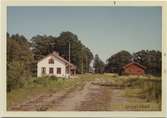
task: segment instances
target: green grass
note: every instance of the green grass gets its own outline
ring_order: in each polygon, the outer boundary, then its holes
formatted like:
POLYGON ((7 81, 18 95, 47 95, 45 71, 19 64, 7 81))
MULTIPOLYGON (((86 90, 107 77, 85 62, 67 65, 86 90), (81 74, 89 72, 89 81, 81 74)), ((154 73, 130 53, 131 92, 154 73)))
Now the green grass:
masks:
POLYGON ((106 74, 84 74, 78 75, 78 77, 74 79, 66 79, 62 78, 50 77, 34 78, 27 80, 22 88, 15 89, 10 92, 7 93, 7 107, 9 107, 14 104, 21 103, 31 98, 40 95, 38 94, 43 94, 51 92, 65 91, 78 88, 78 89, 82 89, 86 82, 91 81, 97 79, 103 80, 106 82, 113 82, 111 83, 117 85, 121 86, 121 85, 125 86, 125 90, 123 96, 128 97, 136 97, 143 98, 150 102, 157 101, 160 103, 161 99, 161 79, 160 77, 146 76, 120 76, 116 74, 104 73, 106 74))
POLYGON ((10 92, 7 93, 7 107, 18 103, 22 103, 22 102, 27 100, 40 94, 43 94, 51 92, 65 91, 70 89, 75 88, 78 86, 81 88, 84 84, 84 81, 87 81, 87 79, 83 80, 81 75, 81 78, 73 79, 55 78, 44 77, 40 78, 34 78, 30 79, 23 84, 25 85, 21 88, 15 89, 10 92))

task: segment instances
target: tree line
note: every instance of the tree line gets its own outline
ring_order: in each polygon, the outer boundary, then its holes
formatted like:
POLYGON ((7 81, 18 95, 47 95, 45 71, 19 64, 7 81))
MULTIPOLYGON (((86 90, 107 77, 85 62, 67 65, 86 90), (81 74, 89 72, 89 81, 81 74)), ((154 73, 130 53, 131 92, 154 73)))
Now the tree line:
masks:
POLYGON ((11 89, 23 86, 25 80, 33 76, 36 76, 37 70, 37 62, 44 57, 49 54, 55 51, 59 52, 60 56, 61 56, 67 60, 69 59, 69 52, 68 54, 69 48, 69 42, 70 44, 71 50, 71 54, 70 59, 71 57, 71 63, 72 63, 77 66, 77 73, 84 73, 89 72, 89 66, 93 58, 93 55, 89 48, 84 45, 78 38, 77 35, 76 35, 71 32, 62 32, 58 37, 54 36, 40 35, 33 36, 31 40, 26 39, 23 35, 16 34, 12 35, 11 36, 8 32, 7 35, 7 87, 9 92, 11 89))
POLYGON ((161 53, 160 51, 152 50, 143 50, 136 52, 132 54, 131 54, 127 51, 124 50, 117 53, 112 55, 112 56, 107 59, 106 64, 100 59, 98 55, 95 56, 94 63, 95 73, 102 73, 106 72, 113 73, 117 73, 119 74, 123 66, 133 61, 138 63, 146 67, 145 72, 147 74, 149 74, 157 76, 161 76, 161 72, 162 60, 161 53), (100 62, 101 64, 101 65, 99 64, 100 62), (97 71, 100 70, 102 71, 97 71))
POLYGON ((81 74, 82 73, 86 73, 90 71, 90 63, 94 60, 93 66, 95 70, 95 73, 102 73, 106 72, 119 73, 122 67, 130 62, 133 57, 134 61, 139 63, 147 68, 146 71, 147 74, 157 75, 160 76, 161 74, 161 53, 160 51, 150 50, 142 50, 135 53, 131 54, 127 51, 121 51, 113 55, 107 59, 106 63, 104 63, 96 53, 95 57, 94 58, 93 54, 90 49, 83 44, 78 38, 76 34, 74 34, 71 32, 63 32, 58 36, 37 35, 31 38, 31 40, 26 39, 23 35, 17 34, 11 35, 7 32, 7 90, 9 91, 13 89, 14 88, 22 87, 23 86, 25 81, 30 78, 34 76, 36 77, 37 69, 37 62, 44 57, 49 54, 55 51, 59 52, 60 56, 61 56, 67 60, 69 59, 69 46, 68 46, 70 42, 71 47, 71 54, 70 58, 72 63, 77 66, 77 73, 81 74))

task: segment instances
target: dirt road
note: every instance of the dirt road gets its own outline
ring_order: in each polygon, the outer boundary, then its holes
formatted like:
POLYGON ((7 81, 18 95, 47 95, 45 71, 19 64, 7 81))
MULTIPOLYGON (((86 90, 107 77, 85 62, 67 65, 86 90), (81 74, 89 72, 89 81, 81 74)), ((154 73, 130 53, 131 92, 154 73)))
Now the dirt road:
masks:
MULTIPOLYGON (((91 81, 86 83, 85 83, 84 87, 80 88, 77 88, 66 91, 56 92, 49 93, 44 95, 40 95, 35 98, 34 98, 16 106, 11 107, 10 110, 23 111, 108 111, 112 110, 116 111, 125 110, 132 110, 135 108, 131 107, 124 107, 120 105, 128 104, 129 102, 129 98, 127 99, 128 98, 122 96, 122 92, 125 90, 118 88, 112 88, 109 86, 102 86, 94 84, 92 84, 96 81, 91 81)), ((135 99, 135 103, 138 102, 144 103, 145 102, 141 99, 135 99)))

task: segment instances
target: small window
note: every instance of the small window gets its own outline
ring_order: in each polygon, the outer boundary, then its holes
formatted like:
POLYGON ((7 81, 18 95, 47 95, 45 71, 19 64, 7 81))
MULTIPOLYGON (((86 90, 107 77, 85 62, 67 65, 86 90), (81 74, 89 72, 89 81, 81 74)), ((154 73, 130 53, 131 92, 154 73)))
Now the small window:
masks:
POLYGON ((46 74, 46 68, 44 67, 41 68, 42 74, 46 74))
POLYGON ((53 68, 49 68, 49 74, 53 74, 54 70, 53 68))
POLYGON ((61 68, 57 68, 57 74, 61 74, 61 68))
POLYGON ((50 58, 52 59, 49 59, 48 63, 50 64, 54 64, 54 59, 50 58))

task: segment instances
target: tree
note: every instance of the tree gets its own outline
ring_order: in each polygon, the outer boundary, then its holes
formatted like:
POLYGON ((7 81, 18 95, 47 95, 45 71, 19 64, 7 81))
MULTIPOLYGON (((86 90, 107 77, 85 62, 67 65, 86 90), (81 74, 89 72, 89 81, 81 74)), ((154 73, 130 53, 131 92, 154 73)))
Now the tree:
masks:
POLYGON ((55 51, 59 52, 60 56, 64 57, 67 61, 69 58, 69 42, 71 46, 71 63, 72 63, 77 66, 77 71, 78 73, 85 72, 83 73, 88 72, 88 67, 90 63, 93 58, 93 55, 89 48, 88 48, 84 45, 82 43, 78 38, 77 35, 74 34, 70 32, 63 32, 57 37, 49 36, 43 35, 45 36, 41 36, 39 35, 35 36, 31 39, 32 43, 32 50, 34 54, 34 59, 35 57, 36 62, 40 59, 52 52, 55 51))
POLYGON ((96 53, 94 60, 93 66, 95 70, 95 73, 103 73, 104 71, 104 66, 105 66, 104 62, 100 59, 98 55, 96 53))
POLYGON ((161 68, 162 62, 161 53, 160 51, 150 50, 143 50, 139 51, 133 54, 133 55, 135 62, 137 62, 146 67, 146 70, 145 70, 147 74, 151 74, 160 76, 161 74, 161 68))
POLYGON ((105 71, 107 72, 120 73, 121 70, 123 66, 129 63, 132 57, 130 53, 127 51, 123 51, 125 50, 121 51, 113 55, 109 58, 107 59, 107 63, 105 67, 105 71))
POLYGON ((36 60, 40 60, 41 59, 45 56, 52 52, 53 51, 54 51, 56 40, 54 37, 50 36, 45 36, 47 35, 41 36, 42 35, 38 35, 33 37, 32 37, 31 41, 32 47, 32 51, 34 55, 34 59, 36 60))
POLYGON ((32 68, 31 68, 33 60, 33 55, 30 49, 30 46, 26 38, 17 34, 18 35, 14 35, 10 36, 8 33, 7 35, 7 90, 9 91, 13 89, 14 88, 21 87, 22 85, 22 81, 29 78, 31 76, 32 68))

